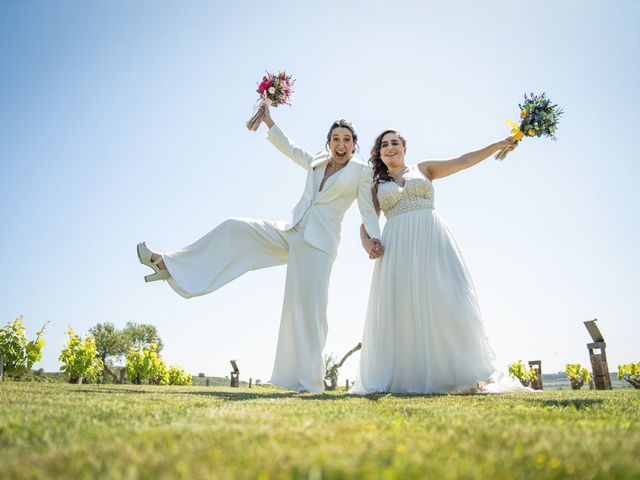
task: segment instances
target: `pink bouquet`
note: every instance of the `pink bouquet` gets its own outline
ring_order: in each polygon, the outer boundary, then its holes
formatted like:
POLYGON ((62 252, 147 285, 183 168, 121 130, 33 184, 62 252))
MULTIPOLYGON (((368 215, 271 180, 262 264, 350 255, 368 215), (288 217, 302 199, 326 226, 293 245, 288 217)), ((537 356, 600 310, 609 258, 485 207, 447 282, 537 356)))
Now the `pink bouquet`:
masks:
POLYGON ((257 92, 261 95, 255 107, 254 114, 246 124, 247 128, 251 131, 257 130, 265 114, 266 108, 271 107, 276 107, 283 104, 291 105, 290 100, 293 94, 292 88, 295 81, 291 75, 287 75, 285 71, 277 74, 271 74, 267 71, 261 82, 259 82, 257 92))

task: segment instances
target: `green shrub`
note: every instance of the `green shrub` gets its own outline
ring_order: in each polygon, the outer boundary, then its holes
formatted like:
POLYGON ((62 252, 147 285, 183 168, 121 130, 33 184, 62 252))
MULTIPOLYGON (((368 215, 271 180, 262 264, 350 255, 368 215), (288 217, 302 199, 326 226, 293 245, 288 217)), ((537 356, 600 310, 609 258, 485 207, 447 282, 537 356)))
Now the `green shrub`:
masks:
POLYGON ((126 356, 126 374, 128 379, 134 383, 139 384, 144 380, 148 380, 149 384, 166 385, 192 385, 192 376, 189 375, 180 368, 173 366, 168 370, 165 360, 159 357, 157 344, 151 344, 150 348, 140 347, 129 352, 126 356))
POLYGON ((618 379, 623 379, 632 385, 635 389, 640 389, 640 362, 636 363, 624 364, 618 366, 618 379))
POLYGON ((523 386, 530 386, 532 381, 536 378, 536 372, 532 369, 528 369, 524 364, 522 360, 517 361, 509 365, 509 375, 519 380, 523 386))
POLYGON ((98 358, 95 341, 93 337, 89 335, 83 340, 69 327, 67 333, 69 338, 59 357, 63 365, 60 369, 68 375, 70 383, 81 383, 84 379, 90 381, 95 381, 101 373, 103 369, 102 361, 98 358))
POLYGON ((169 370, 169 384, 174 385, 192 385, 192 376, 188 374, 182 369, 173 365, 169 370))
POLYGON ((30 370, 34 363, 38 362, 42 356, 42 348, 45 343, 42 338, 46 324, 36 334, 36 339, 27 342, 26 337, 26 330, 23 325, 23 317, 19 316, 13 322, 9 322, 6 326, 0 328, 0 353, 3 359, 4 374, 8 377, 13 378, 17 377, 30 370))
POLYGON ((134 383, 140 384, 142 380, 147 380, 154 384, 165 385, 169 383, 169 374, 165 361, 158 356, 158 345, 153 342, 149 348, 140 347, 129 352, 126 356, 126 376, 134 383))
POLYGON ((566 364, 566 374, 570 381, 573 390, 579 390, 584 384, 592 381, 592 378, 590 372, 579 364, 566 364))

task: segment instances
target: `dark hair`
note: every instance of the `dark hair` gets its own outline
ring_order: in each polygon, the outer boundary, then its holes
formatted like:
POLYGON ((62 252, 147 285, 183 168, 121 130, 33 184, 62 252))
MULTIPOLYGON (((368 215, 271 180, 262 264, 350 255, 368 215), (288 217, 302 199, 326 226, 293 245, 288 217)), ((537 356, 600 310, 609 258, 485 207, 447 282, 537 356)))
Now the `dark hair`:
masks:
POLYGON ((358 140, 358 136, 352 123, 346 119, 342 118, 334 121, 329 130, 327 137, 327 141, 325 145, 328 148, 333 130, 337 128, 346 128, 351 132, 355 146, 352 154, 356 151, 358 146, 357 142, 358 140))
POLYGON ((382 160, 380 155, 381 145, 384 136, 389 133, 395 134, 401 141, 403 146, 406 147, 406 140, 396 129, 387 129, 377 136, 371 151, 369 162, 373 170, 373 180, 375 185, 381 182, 393 181, 392 177, 389 174, 388 169, 382 160))

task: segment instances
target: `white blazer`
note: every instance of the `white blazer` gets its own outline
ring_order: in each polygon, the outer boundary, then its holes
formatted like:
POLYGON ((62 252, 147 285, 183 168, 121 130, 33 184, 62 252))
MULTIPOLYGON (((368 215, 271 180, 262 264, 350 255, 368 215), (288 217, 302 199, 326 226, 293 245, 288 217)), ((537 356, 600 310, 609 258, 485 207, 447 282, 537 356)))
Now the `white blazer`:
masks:
POLYGON ((287 230, 295 226, 307 212, 309 216, 303 231, 305 241, 335 258, 340 238, 341 224, 346 211, 356 198, 365 228, 371 238, 381 239, 378 220, 372 198, 372 169, 360 160, 352 157, 347 165, 338 173, 339 177, 330 185, 314 196, 314 169, 325 165, 331 157, 327 152, 313 155, 294 144, 275 124, 267 133, 267 139, 284 154, 307 171, 306 186, 301 198, 293 210, 291 220, 287 223, 277 224, 283 230, 287 230))

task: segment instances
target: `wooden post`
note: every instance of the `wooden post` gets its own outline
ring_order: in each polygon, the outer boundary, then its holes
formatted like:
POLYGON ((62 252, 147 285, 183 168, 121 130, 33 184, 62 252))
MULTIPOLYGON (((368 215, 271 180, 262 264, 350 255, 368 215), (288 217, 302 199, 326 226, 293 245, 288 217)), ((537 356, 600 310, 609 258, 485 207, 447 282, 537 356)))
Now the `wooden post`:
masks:
POLYGON ((120 384, 124 384, 125 382, 126 368, 121 368, 120 371, 120 384))
POLYGON ((238 388, 239 386, 239 373, 240 373, 237 365, 236 360, 230 360, 233 370, 231 373, 231 377, 230 386, 233 387, 238 388))
POLYGON ((595 323, 597 319, 586 321, 584 323, 594 343, 588 343, 587 346, 589 352, 592 369, 593 379, 596 390, 611 390, 612 388, 610 376, 605 351, 607 347, 602 334, 595 323))
POLYGON ((529 361, 529 366, 536 374, 536 378, 532 379, 531 383, 531 387, 535 390, 542 390, 543 388, 542 376, 541 365, 541 360, 535 360, 533 361, 529 361))
POLYGON ((207 387, 210 386, 210 379, 208 378, 206 378, 206 385, 207 387))
POLYGON ((346 389, 347 393, 348 392, 350 387, 349 381, 350 380, 346 379, 346 385, 345 383, 346 389))
POLYGON ((250 377, 249 382, 248 388, 250 388, 251 390, 252 386, 252 377, 251 379, 250 377))
POLYGON ((593 373, 592 371, 596 391, 597 390, 611 390, 612 388, 605 351, 606 346, 606 342, 594 342, 587 345, 589 352, 593 373))
POLYGON ((3 362, 4 362, 3 356, 0 352, 0 382, 2 382, 4 378, 4 366, 3 362))

